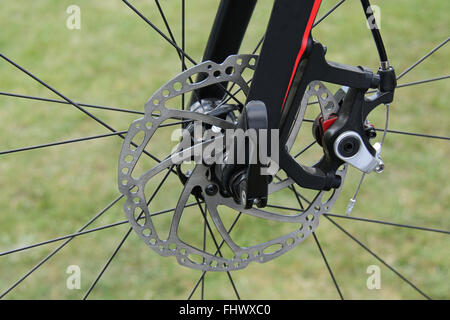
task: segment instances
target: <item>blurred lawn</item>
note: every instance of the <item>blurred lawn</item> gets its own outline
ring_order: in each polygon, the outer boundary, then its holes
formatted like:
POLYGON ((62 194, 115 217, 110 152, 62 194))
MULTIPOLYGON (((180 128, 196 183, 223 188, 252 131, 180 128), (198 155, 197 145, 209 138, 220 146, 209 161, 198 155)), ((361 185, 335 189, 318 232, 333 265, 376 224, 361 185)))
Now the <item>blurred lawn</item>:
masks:
MULTIPOLYGON (((143 111, 143 105, 155 90, 181 70, 176 52, 119 0, 18 0, 5 2, 0 13, 0 48, 3 53, 75 101, 143 111), (66 8, 72 4, 80 5, 82 12, 81 30, 72 31, 66 28, 66 8)), ((122 141, 117 136, 104 139, 0 156, 0 252, 75 232, 100 210, 119 195, 116 185, 117 160, 122 141)), ((382 153, 386 168, 384 174, 368 176, 360 192, 354 216, 449 230, 450 176, 448 161, 450 150, 448 141, 389 134, 382 153)), ((442 234, 334 219, 433 298, 449 298, 449 238, 442 234)), ((124 299, 185 299, 201 273, 180 267, 173 258, 163 258, 148 248, 133 232, 92 293, 91 298, 124 299)), ((7 296, 7 298, 74 299, 82 297, 128 229, 127 224, 77 238, 7 296), (66 268, 70 265, 80 265, 82 272, 82 290, 68 290, 66 268)), ((253 263, 246 269, 231 273, 242 298, 297 299, 334 299, 338 296, 312 237, 277 260, 264 264, 253 263)), ((0 96, 0 151, 32 145, 106 133, 105 129, 71 106, 0 96)), ((440 0, 374 1, 382 10, 382 31, 392 63, 398 74, 447 37, 450 25, 450 2, 440 0)), ((422 297, 324 218, 316 232, 345 297, 351 299, 417 299, 422 297), (381 290, 368 290, 366 268, 373 264, 381 266, 381 290)), ((448 80, 398 90, 391 111, 390 129, 449 136, 448 80)), ((314 30, 313 35, 328 47, 328 60, 377 68, 377 56, 358 1, 349 1, 314 30)), ((213 20, 218 1, 187 1, 187 52, 199 62, 213 20)), ((5 290, 60 243, 0 257, 0 291, 5 290)), ((0 64, 0 91, 55 98, 53 94, 2 60, 0 64)), ((402 79, 402 83, 448 74, 448 45, 402 79)), ((259 1, 241 52, 250 53, 263 33, 272 1, 259 1)), ((205 289, 207 298, 234 298, 226 273, 207 273, 205 289)), ((285 227, 252 223, 249 217, 244 217, 235 231, 245 242, 267 232, 280 232, 285 227)), ((137 115, 90 109, 97 116, 119 130, 126 130, 137 115)), ((161 1, 177 40, 181 40, 180 1, 161 1)), ((174 179, 155 200, 154 211, 173 206, 180 191, 174 179)), ((351 171, 342 195, 332 212, 343 214, 359 178, 357 172, 351 171)), ((133 2, 152 21, 164 30, 164 25, 152 0, 133 2)), ((90 227, 97 227, 124 219, 121 201, 90 227)), ((196 236, 190 228, 200 217, 190 214, 186 222, 186 236, 196 236)), ((383 126, 384 112, 382 107, 370 117, 379 126, 383 126)), ((295 199, 280 196, 275 200, 295 207, 295 199)), ((337 1, 324 1, 319 16, 326 12, 337 1)), ((163 136, 151 149, 168 144, 163 136)), ((169 223, 161 218, 162 227, 169 223)))

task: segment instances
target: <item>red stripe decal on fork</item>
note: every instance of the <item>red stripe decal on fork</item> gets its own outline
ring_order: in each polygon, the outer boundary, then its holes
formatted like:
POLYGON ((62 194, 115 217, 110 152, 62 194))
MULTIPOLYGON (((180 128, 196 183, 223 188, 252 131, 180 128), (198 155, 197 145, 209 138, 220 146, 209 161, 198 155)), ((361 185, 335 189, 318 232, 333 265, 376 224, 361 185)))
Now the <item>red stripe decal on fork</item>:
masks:
POLYGON ((291 88, 295 74, 301 59, 306 49, 307 44, 312 27, 314 22, 322 0, 315 0, 315 2, 306 27, 305 32, 302 39, 302 44, 299 52, 297 56, 288 87, 285 95, 281 109, 281 111, 282 111, 285 105, 287 98, 289 92, 291 88))

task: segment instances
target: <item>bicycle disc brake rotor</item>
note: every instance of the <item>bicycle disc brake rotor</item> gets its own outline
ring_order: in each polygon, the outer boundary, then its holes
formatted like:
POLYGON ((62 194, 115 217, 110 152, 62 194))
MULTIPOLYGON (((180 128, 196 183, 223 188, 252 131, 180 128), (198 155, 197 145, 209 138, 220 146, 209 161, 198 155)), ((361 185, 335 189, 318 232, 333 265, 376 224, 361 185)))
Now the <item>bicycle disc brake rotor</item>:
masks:
MULTIPOLYGON (((229 57, 221 64, 207 61, 185 71, 174 78, 158 90, 146 103, 144 117, 132 122, 121 149, 118 172, 119 190, 126 198, 124 212, 133 229, 146 244, 162 256, 175 256, 179 264, 204 271, 227 271, 245 268, 252 261, 265 262, 276 258, 302 242, 317 228, 320 216, 332 207, 340 193, 343 184, 330 195, 320 190, 315 197, 303 212, 293 215, 286 215, 257 208, 247 209, 237 203, 230 197, 223 197, 220 192, 210 195, 204 191, 211 182, 208 173, 209 167, 197 163, 185 183, 172 218, 168 239, 161 239, 153 223, 146 197, 144 193, 145 187, 161 171, 171 169, 174 163, 173 159, 190 161, 191 153, 184 153, 181 147, 135 179, 132 174, 137 162, 162 122, 168 119, 200 121, 205 124, 223 129, 233 129, 237 127, 234 123, 203 113, 193 111, 170 109, 165 104, 168 100, 178 96, 210 85, 229 82, 237 85, 246 96, 250 90, 242 75, 245 69, 255 70, 257 55, 235 55, 229 57), (217 256, 217 252, 202 250, 180 239, 178 229, 185 206, 194 189, 200 192, 209 212, 215 228, 233 253, 233 258, 225 258, 217 256), (247 247, 237 245, 225 227, 218 212, 218 206, 225 206, 239 212, 259 218, 289 223, 295 226, 294 231, 266 242, 247 247), (133 138, 143 132, 145 136, 140 144, 132 144, 133 138), (190 81, 200 74, 205 78, 199 82, 190 81), (200 263, 198 259, 192 259, 193 256, 200 257, 200 263), (275 246, 276 250, 267 250, 275 246)), ((317 97, 323 113, 330 111, 330 103, 332 113, 339 107, 329 91, 319 82, 313 82, 306 92, 300 108, 287 145, 289 150, 300 129, 309 98, 313 95, 317 97), (324 91, 328 96, 322 99, 324 91)), ((292 180, 288 178, 276 183, 269 184, 269 195, 292 185, 292 180)), ((191 151, 205 146, 209 142, 201 141, 190 147, 191 151)), ((344 166, 336 172, 344 180, 348 166, 344 166)), ((224 155, 216 154, 216 158, 224 155)))

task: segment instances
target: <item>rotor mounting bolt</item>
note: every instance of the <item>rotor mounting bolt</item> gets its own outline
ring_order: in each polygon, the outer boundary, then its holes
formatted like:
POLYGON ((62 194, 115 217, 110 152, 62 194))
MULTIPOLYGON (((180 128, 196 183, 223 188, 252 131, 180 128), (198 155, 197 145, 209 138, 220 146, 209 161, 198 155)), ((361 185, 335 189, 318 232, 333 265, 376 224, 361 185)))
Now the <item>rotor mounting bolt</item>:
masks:
POLYGON ((360 146, 360 141, 356 138, 351 136, 345 138, 339 143, 338 150, 340 154, 344 157, 351 157, 355 155, 359 150, 360 146))
POLYGON ((210 196, 214 196, 218 191, 218 187, 214 184, 209 184, 211 185, 208 185, 205 189, 206 194, 210 196))

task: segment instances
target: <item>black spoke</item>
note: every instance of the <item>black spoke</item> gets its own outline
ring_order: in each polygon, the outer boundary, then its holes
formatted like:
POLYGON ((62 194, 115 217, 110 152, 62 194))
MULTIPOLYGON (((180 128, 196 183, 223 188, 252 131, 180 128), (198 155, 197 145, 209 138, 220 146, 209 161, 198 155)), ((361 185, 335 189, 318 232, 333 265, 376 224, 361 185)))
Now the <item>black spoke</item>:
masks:
MULTIPOLYGON (((59 237, 41 242, 26 246, 18 248, 3 252, 0 252, 0 256, 8 255, 14 253, 30 249, 44 245, 60 241, 70 238, 76 237, 87 234, 115 227, 129 223, 129 220, 123 220, 121 221, 94 228, 78 232, 64 236, 59 237)), ((150 217, 156 216, 167 213, 172 212, 176 210, 175 206, 174 208, 162 210, 149 214, 150 217)), ((191 203, 184 206, 184 208, 188 208, 197 205, 197 203, 191 203)), ((142 217, 137 220, 145 219, 142 217)))
MULTIPOLYGON (((342 300, 344 300, 343 296, 335 278, 324 253, 316 235, 313 231, 313 235, 316 245, 317 245, 325 264, 329 273, 341 299, 342 300)), ((294 186, 291 187, 293 187, 292 189, 296 196, 298 203, 303 210, 303 206, 296 190, 294 186)), ((310 202, 307 203, 311 204, 310 202)))
MULTIPOLYGON (((143 20, 149 25, 160 35, 172 46, 178 51, 181 56, 189 60, 193 65, 197 65, 198 63, 193 59, 173 41, 168 37, 156 26, 140 12, 137 8, 132 5, 126 0, 121 0, 143 20)), ((217 86, 226 93, 230 95, 233 100, 240 105, 243 103, 239 101, 235 96, 235 95, 230 92, 220 83, 218 83, 217 86)))
POLYGON ((116 248, 113 253, 108 260, 95 280, 91 285, 87 292, 86 293, 83 298, 83 300, 86 300, 91 292, 103 275, 106 270, 109 266, 112 261, 118 253, 119 251, 122 247, 129 235, 131 234, 132 228, 129 228, 129 229, 126 234, 122 239, 118 246, 116 248))
POLYGON ((299 203, 301 209, 304 210, 304 208, 302 202, 300 198, 300 196, 296 189, 294 184, 290 185, 291 189, 294 193, 298 202, 298 205, 299 203))
POLYGON ((311 203, 311 201, 310 201, 306 198, 300 193, 298 193, 295 189, 294 185, 292 185, 288 188, 291 188, 296 195, 297 196, 299 197, 310 205, 311 203))
MULTIPOLYGON (((233 92, 231 97, 228 93, 227 91, 227 93, 222 100, 220 104, 218 104, 216 108, 217 108, 225 104, 231 100, 233 95, 234 96, 235 96, 242 91, 242 88, 238 88, 234 93, 233 92)), ((265 33, 260 39, 252 52, 252 54, 255 54, 258 50, 264 41, 265 37, 265 33)), ((233 83, 228 91, 230 91, 235 87, 236 83, 233 83)), ((246 81, 247 85, 249 85, 251 83, 252 79, 248 79, 250 80, 246 81)))
POLYGON ((135 7, 126 0, 121 0, 144 21, 152 28, 162 37, 178 51, 180 55, 182 55, 190 61, 193 65, 197 65, 196 61, 193 59, 186 53, 173 41, 166 35, 155 25, 147 18, 135 7))
POLYGON ((116 130, 94 115, 61 93, 40 79, 24 68, 14 62, 7 57, 0 53, 0 57, 36 81, 69 103, 74 106, 78 109, 97 122, 111 131, 116 132, 116 130))
MULTIPOLYGON (((34 96, 20 94, 5 92, 0 92, 0 95, 24 99, 35 100, 39 101, 55 103, 60 104, 71 105, 71 103, 67 101, 47 98, 38 97, 34 96)), ((120 108, 116 108, 98 105, 82 103, 80 102, 75 102, 79 105, 88 108, 93 108, 97 109, 104 110, 119 112, 135 114, 144 114, 144 112, 126 109, 120 108)))
POLYGON ((313 28, 315 27, 325 19, 340 6, 346 1, 344 0, 342 0, 340 1, 326 13, 316 22, 313 24, 313 28))
POLYGON ((294 156, 294 158, 298 158, 299 156, 305 152, 314 145, 316 144, 316 141, 314 141, 312 142, 301 150, 301 151, 294 156))
POLYGON ((267 207, 275 208, 285 210, 291 211, 304 212, 304 210, 296 208, 289 207, 276 205, 272 204, 267 204, 267 207))
POLYGON ((366 222, 373 223, 388 225, 398 227, 413 229, 425 231, 441 233, 446 234, 450 234, 450 231, 424 227, 411 225, 396 223, 378 220, 349 216, 336 214, 327 213, 324 215, 340 218, 354 220, 366 222))
MULTIPOLYGON (((4 92, 0 92, 0 95, 8 96, 18 98, 34 100, 40 101, 49 102, 60 104, 71 105, 69 102, 61 100, 52 99, 33 96, 19 94, 4 92)), ((145 112, 126 109, 120 108, 109 107, 105 106, 75 102, 79 105, 88 108, 92 108, 117 112, 136 114, 144 116, 145 112)), ((162 124, 158 127, 164 127, 182 124, 186 122, 193 121, 191 120, 183 120, 185 121, 174 122, 176 123, 162 124)))
POLYGON ((127 130, 123 131, 120 131, 112 133, 105 134, 86 137, 73 139, 62 141, 32 146, 14 149, 2 151, 0 151, 0 155, 10 154, 13 153, 26 151, 49 147, 54 146, 68 144, 85 141, 98 139, 127 133, 127 130))
MULTIPOLYGON (((118 132, 114 128, 109 125, 70 99, 31 73, 24 68, 14 62, 7 57, 0 53, 0 57, 24 73, 63 99, 97 122, 109 130, 113 132, 118 132)), ((144 149, 143 152, 157 162, 161 162, 160 160, 144 149)), ((123 139, 125 139, 125 137, 122 133, 117 135, 123 139)), ((137 146, 136 144, 132 142, 132 145, 137 146)))
POLYGON ((261 46, 264 41, 265 37, 265 33, 260 39, 257 44, 256 46, 252 52, 252 54, 255 54, 261 46))
MULTIPOLYGON (((216 240, 212 229, 207 219, 207 210, 205 211, 201 205, 198 198, 196 198, 197 203, 199 208, 201 212, 205 223, 211 237, 214 243, 218 253, 220 257, 224 257, 223 256, 220 250, 221 247, 219 245, 216 240)), ((227 275, 235 293, 238 300, 240 300, 240 296, 235 285, 234 281, 231 276, 231 273, 228 271, 226 271, 227 275)), ((202 277, 202 282, 204 278, 205 277, 202 277)), ((206 207, 206 202, 205 205, 206 207)))
MULTIPOLYGON (((299 202, 299 204, 301 203, 299 198, 303 199, 303 200, 309 204, 311 204, 311 202, 306 198, 295 190, 294 185, 289 185, 288 188, 294 193, 296 197, 299 202)), ((281 182, 286 181, 284 180, 276 174, 275 177, 277 179, 281 182)), ((285 207, 283 208, 288 209, 289 208, 285 207)), ((296 209, 302 211, 304 210, 296 209)), ((284 207, 280 207, 282 208, 284 207)))
MULTIPOLYGON (((171 29, 167 19, 161 6, 159 0, 155 0, 155 2, 156 4, 161 17, 162 18, 170 37, 171 41, 175 44, 176 44, 176 41, 173 33, 171 29)), ((184 54, 181 52, 185 50, 182 49, 181 50, 177 50, 177 52, 180 57, 184 54)))
MULTIPOLYGON (((206 251, 206 240, 207 232, 206 234, 207 228, 206 223, 206 219, 204 219, 203 228, 203 251, 206 251)), ((201 284, 201 300, 204 300, 205 282, 205 277, 203 277, 201 284)), ((205 262, 205 258, 203 258, 203 263, 205 262)), ((206 210, 206 202, 205 204, 205 212, 206 210)))
MULTIPOLYGON (((303 208, 300 198, 309 204, 311 204, 311 202, 301 194, 297 192, 293 184, 291 185, 289 185, 288 188, 293 192, 296 197, 298 201, 300 206, 303 208)), ((277 179, 281 182, 286 181, 284 180, 276 174, 275 177, 277 179)), ((279 207, 282 208, 288 209, 287 207, 279 207)), ((304 210, 297 209, 297 210, 304 211, 304 210)))
POLYGON ((450 75, 445 75, 447 76, 442 76, 428 79, 411 82, 399 85, 396 87, 399 88, 409 87, 411 86, 423 84, 427 83, 432 82, 443 80, 450 78, 450 75))
POLYGON ((179 125, 191 122, 194 120, 183 120, 181 121, 173 122, 165 124, 161 124, 157 127, 159 128, 172 126, 179 125))
POLYGON ((431 300, 432 299, 410 281, 407 279, 395 269, 392 266, 387 263, 371 250, 361 242, 348 232, 332 219, 329 216, 325 215, 325 219, 326 218, 339 229, 360 246, 368 252, 379 261, 397 275, 397 276, 408 284, 415 290, 420 294, 427 299, 431 300))
MULTIPOLYGON (((446 137, 442 136, 432 135, 420 133, 407 132, 403 131, 387 129, 386 132, 395 134, 399 134, 406 135, 422 137, 427 138, 437 139, 446 140, 450 140, 450 137, 446 137)), ((386 130, 384 129, 378 128, 374 129, 381 132, 383 132, 386 130)))
MULTIPOLYGON (((119 135, 128 133, 126 129, 122 131, 119 131, 111 133, 91 136, 86 137, 67 140, 49 143, 31 146, 21 148, 13 149, 2 151, 0 151, 0 155, 2 155, 20 152, 38 149, 67 144, 75 143, 80 142, 98 139, 119 135)), ((180 121, 172 123, 164 124, 158 126, 159 128, 172 126, 179 125, 184 123, 191 122, 191 120, 186 120, 184 121, 180 121)))
MULTIPOLYGON (((343 296, 339 287, 337 283, 333 273, 329 265, 325 255, 321 247, 315 232, 313 232, 313 236, 316 243, 320 252, 325 263, 329 273, 341 299, 344 300, 343 296)), ((296 196, 298 202, 302 209, 303 209, 303 206, 300 199, 299 200, 298 194, 294 186, 292 189, 296 196)))
MULTIPOLYGON (((265 33, 260 39, 251 54, 254 55, 258 50, 264 41, 265 37, 265 33)), ((218 106, 218 107, 226 103, 230 100, 231 100, 231 98, 228 94, 222 99, 223 101, 218 106)), ((230 93, 234 87, 235 87, 236 83, 233 83, 229 89, 230 93)), ((235 92, 232 94, 236 95, 243 89, 239 88, 236 92, 235 92)), ((253 79, 251 79, 246 82, 248 86, 252 80, 253 79)))
MULTIPOLYGON (((450 78, 450 75, 444 75, 446 76, 441 76, 428 79, 420 80, 402 84, 399 85, 398 84, 396 88, 398 89, 418 85, 424 84, 437 81, 444 80, 450 78)), ((376 90, 370 90, 372 91, 368 91, 367 94, 372 94, 378 91, 376 90)))
POLYGON ((320 252, 326 266, 334 284, 339 295, 342 301, 344 298, 341 291, 339 287, 332 271, 327 260, 323 250, 320 244, 315 232, 312 233, 312 234, 320 252))
MULTIPOLYGON (((61 104, 71 105, 69 102, 61 100, 51 99, 39 97, 24 95, 5 92, 0 92, 0 95, 8 96, 13 97, 40 101, 56 103, 61 104)), ((78 105, 89 108, 94 108, 104 110, 119 112, 125 113, 129 113, 143 115, 145 114, 145 112, 126 109, 109 107, 97 105, 83 103, 77 102, 78 105)), ((165 127, 177 125, 185 123, 192 121, 193 120, 185 120, 166 124, 162 124, 158 127, 165 127)))
MULTIPOLYGON (((115 249, 113 253, 107 261, 94 281, 91 285, 86 293, 83 298, 83 300, 86 300, 103 275, 106 270, 109 266, 112 261, 118 253, 127 239, 131 233, 134 228, 130 227, 127 232, 121 240, 117 247, 115 249)), ((168 177, 172 170, 174 165, 172 165, 167 172, 147 202, 147 206, 150 204, 168 177)), ((145 213, 143 209, 137 219, 138 220, 142 218, 145 213)))
MULTIPOLYGON (((190 300, 197 289, 202 280, 205 276, 207 272, 208 271, 203 271, 201 276, 196 283, 194 287, 190 293, 187 300, 190 300)), ((231 225, 227 232, 228 233, 230 233, 231 232, 238 221, 242 214, 242 212, 239 212, 239 213, 231 225)), ((224 244, 226 240, 222 240, 216 251, 214 255, 217 255, 224 244)))
MULTIPOLYGON (((46 262, 52 257, 69 243, 75 237, 69 237, 66 241, 59 246, 43 259, 32 268, 23 276, 18 280, 10 287, 0 295, 0 299, 1 299, 16 287, 30 275, 46 262)), ((98 213, 82 227, 77 231, 80 232, 84 230, 95 221, 109 209, 120 200, 125 196, 121 195, 115 199, 98 213)))
MULTIPOLYGON (((185 0, 182 0, 182 31, 181 29, 182 37, 182 51, 185 52, 186 50, 186 38, 185 29, 186 25, 185 6, 185 0)), ((181 69, 183 73, 186 70, 185 57, 183 53, 181 60, 181 69)), ((182 103, 182 108, 184 111, 185 99, 185 95, 183 92, 182 96, 182 100, 181 105, 182 103)), ((202 294, 203 296, 203 292, 202 290, 202 294)))
MULTIPOLYGON (((181 70, 182 72, 187 69, 185 55, 185 0, 182 0, 182 30, 181 29, 182 37, 182 41, 181 50, 177 50, 177 54, 180 60, 181 64, 181 70)), ((175 38, 172 30, 169 24, 163 9, 162 8, 159 1, 155 0, 158 10, 171 39, 174 44, 178 46, 177 42, 175 38)), ((184 110, 185 106, 185 92, 181 96, 181 109, 184 110)), ((198 96, 196 91, 194 89, 193 93, 197 100, 201 102, 201 100, 198 96)), ((191 84, 194 83, 191 77, 188 78, 191 84)))
POLYGON ((450 37, 449 37, 441 43, 424 56, 417 61, 400 74, 397 78, 397 80, 398 80, 408 73, 421 63, 424 61, 442 47, 450 40, 450 37))

